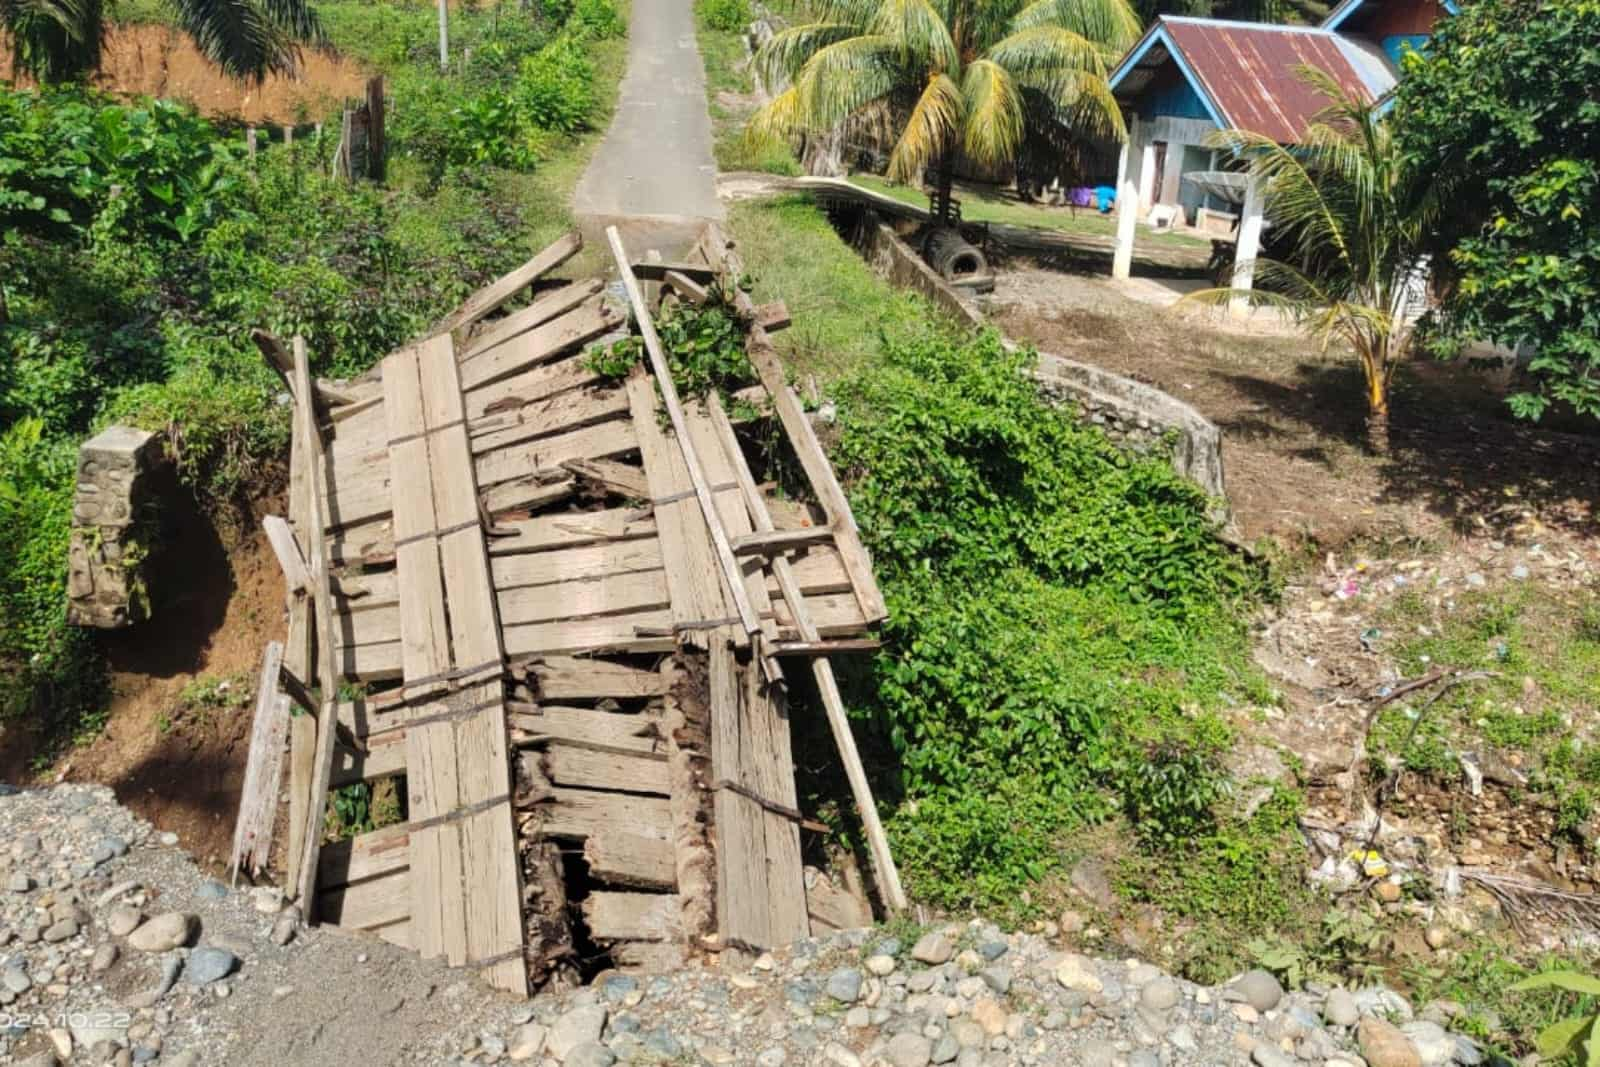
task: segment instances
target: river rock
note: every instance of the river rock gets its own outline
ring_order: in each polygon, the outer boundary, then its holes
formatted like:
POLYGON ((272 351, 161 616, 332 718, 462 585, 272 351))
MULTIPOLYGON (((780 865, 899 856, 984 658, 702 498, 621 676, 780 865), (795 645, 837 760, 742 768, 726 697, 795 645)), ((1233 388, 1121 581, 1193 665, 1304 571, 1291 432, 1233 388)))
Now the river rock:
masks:
POLYGON ((203 946, 195 949, 189 954, 185 970, 186 979, 190 985, 199 987, 209 985, 224 978, 234 970, 238 963, 237 957, 229 950, 213 946, 203 946))
POLYGON ((581 1045, 599 1041, 608 1016, 607 1009, 602 1005, 589 1005, 576 1008, 567 1012, 555 1021, 547 1034, 546 1051, 556 1059, 564 1061, 569 1053, 581 1045))
POLYGON ((1360 1012, 1354 997, 1350 992, 1342 988, 1335 988, 1328 993, 1323 1006, 1323 1018, 1330 1025, 1342 1027, 1354 1026, 1359 1019, 1360 1012))
POLYGON ((1359 1048, 1370 1067, 1423 1067, 1423 1062, 1416 1048, 1403 1032, 1390 1023, 1375 1017, 1362 1018, 1357 1031, 1359 1048))
POLYGON ((129 946, 144 952, 154 953, 165 952, 185 945, 191 938, 196 921, 194 916, 177 912, 169 912, 155 917, 136 928, 128 937, 129 946))
POLYGON ((895 1067, 927 1067, 932 1061, 932 1043, 930 1039, 920 1034, 903 1032, 890 1039, 885 1051, 888 1061, 895 1067))
POLYGON ((911 951, 913 959, 932 966, 944 964, 954 955, 954 946, 949 939, 940 933, 932 932, 923 936, 916 942, 911 951))
POLYGON ((1265 1012, 1275 1008, 1283 996, 1283 988, 1277 978, 1269 972, 1259 969, 1244 973, 1230 985, 1230 990, 1258 1012, 1265 1012))

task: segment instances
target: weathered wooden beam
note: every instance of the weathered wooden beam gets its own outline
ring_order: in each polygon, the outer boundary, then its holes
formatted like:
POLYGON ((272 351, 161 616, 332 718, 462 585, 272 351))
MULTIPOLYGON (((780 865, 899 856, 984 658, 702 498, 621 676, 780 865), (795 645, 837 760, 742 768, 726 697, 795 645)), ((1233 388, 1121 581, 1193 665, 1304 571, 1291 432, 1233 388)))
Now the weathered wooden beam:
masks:
POLYGON ((530 259, 522 266, 485 286, 473 294, 454 312, 443 320, 438 328, 439 332, 451 332, 473 323, 501 307, 541 276, 575 254, 582 246, 581 234, 574 232, 561 238, 530 259))

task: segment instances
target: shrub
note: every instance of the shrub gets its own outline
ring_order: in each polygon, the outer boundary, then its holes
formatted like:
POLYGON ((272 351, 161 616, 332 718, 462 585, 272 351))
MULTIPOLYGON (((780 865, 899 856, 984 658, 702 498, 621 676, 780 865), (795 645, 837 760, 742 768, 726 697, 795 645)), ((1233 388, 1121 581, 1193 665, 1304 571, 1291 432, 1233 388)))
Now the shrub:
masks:
POLYGON ((858 699, 876 717, 899 757, 900 785, 907 799, 890 824, 918 895, 944 906, 1016 907, 1021 883, 1045 876, 1058 862, 1058 837, 1072 826, 1110 815, 1121 804, 1162 819, 1171 834, 1198 826, 1219 779, 1194 772, 1228 737, 1215 712, 1226 695, 1257 692, 1235 603, 1253 589, 1254 576, 1216 539, 1205 496, 1160 461, 1131 459, 1067 413, 1043 403, 1026 372, 1031 355, 1007 351, 993 332, 962 341, 930 328, 884 341, 882 358, 843 383, 837 461, 852 484, 852 502, 890 605, 884 646, 858 699), (1154 745, 1193 774, 1174 786, 1134 775, 1154 745))
POLYGON ((569 36, 563 36, 523 62, 521 74, 514 90, 515 98, 524 120, 537 128, 549 131, 574 132, 585 127, 594 106, 593 68, 578 41, 569 36))
POLYGON ((612 0, 577 0, 568 21, 568 26, 574 34, 587 39, 606 39, 621 36, 625 33, 626 27, 612 0))
POLYGON ((701 16, 707 26, 723 32, 743 32, 753 20, 753 14, 748 0, 701 0, 699 7, 701 16))

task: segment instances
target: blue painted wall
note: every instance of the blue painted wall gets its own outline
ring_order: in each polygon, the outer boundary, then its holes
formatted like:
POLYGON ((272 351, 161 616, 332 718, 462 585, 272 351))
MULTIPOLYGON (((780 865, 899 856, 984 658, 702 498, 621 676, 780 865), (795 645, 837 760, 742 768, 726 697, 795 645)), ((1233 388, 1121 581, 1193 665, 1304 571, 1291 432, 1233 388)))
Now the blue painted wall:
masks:
POLYGON ((1139 112, 1142 117, 1174 117, 1200 119, 1208 119, 1209 115, 1200 97, 1185 79, 1180 78, 1177 83, 1159 90, 1148 92, 1140 102, 1139 112))

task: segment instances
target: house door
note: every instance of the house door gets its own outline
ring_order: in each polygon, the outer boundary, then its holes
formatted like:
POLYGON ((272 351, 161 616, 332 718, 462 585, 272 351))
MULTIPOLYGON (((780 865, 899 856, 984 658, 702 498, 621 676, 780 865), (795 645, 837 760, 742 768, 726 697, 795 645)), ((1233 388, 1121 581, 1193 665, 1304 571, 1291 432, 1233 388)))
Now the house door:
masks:
POLYGON ((1152 145, 1154 152, 1153 182, 1151 186, 1151 205, 1160 204, 1163 200, 1164 182, 1168 143, 1164 141, 1155 141, 1152 145))

